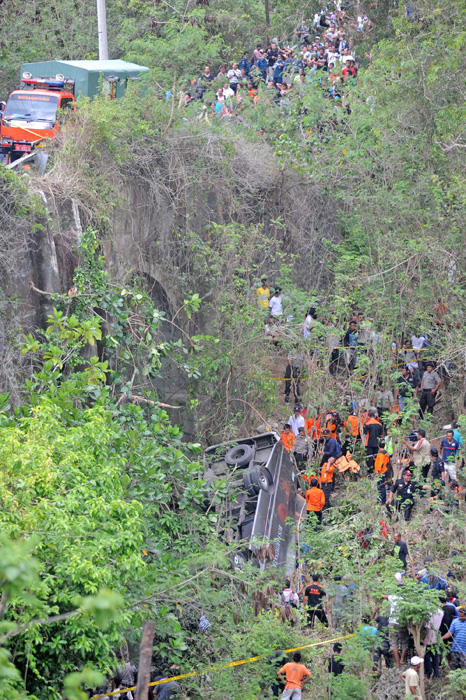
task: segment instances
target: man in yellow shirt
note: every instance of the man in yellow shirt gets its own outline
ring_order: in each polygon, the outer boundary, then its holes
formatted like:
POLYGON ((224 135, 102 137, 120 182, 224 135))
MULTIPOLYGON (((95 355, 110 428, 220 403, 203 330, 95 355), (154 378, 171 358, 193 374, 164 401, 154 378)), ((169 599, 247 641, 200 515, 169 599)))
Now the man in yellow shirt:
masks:
POLYGON ((268 309, 269 300, 270 296, 270 289, 268 283, 267 278, 264 274, 261 278, 261 286, 256 290, 258 302, 259 306, 268 309))

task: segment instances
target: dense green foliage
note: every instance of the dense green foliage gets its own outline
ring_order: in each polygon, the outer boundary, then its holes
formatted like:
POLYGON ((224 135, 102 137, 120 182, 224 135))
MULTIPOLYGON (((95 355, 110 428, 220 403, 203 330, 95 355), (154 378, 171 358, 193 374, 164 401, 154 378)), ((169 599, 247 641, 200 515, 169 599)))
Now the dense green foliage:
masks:
MULTIPOLYGON (((258 654, 257 664, 203 675, 186 683, 189 697, 240 700, 263 697, 273 677, 265 657, 275 649, 302 645, 326 635, 322 627, 309 634, 278 617, 268 604, 254 617, 255 592, 268 590, 269 602, 276 599, 278 572, 234 571, 217 515, 228 493, 228 481, 219 483, 207 513, 199 443, 233 437, 277 417, 276 349, 261 343, 263 312, 257 308, 255 289, 263 272, 285 289, 285 314, 296 318, 282 344, 286 350, 301 337, 302 318, 312 302, 340 337, 353 307, 362 310, 380 336, 378 351, 361 359, 359 376, 337 383, 327 374, 327 324, 318 325, 306 359, 311 378, 305 385, 305 402, 314 409, 346 407, 349 398, 369 397, 378 379, 394 378, 391 343, 436 327, 435 307, 440 300, 451 308, 447 319, 433 336, 434 354, 456 364, 443 406, 454 417, 462 403, 462 366, 464 351, 465 179, 464 4, 419 0, 414 22, 382 1, 373 11, 377 24, 370 42, 363 36, 357 46, 362 59, 357 81, 345 85, 340 100, 329 101, 325 76, 278 106, 263 93, 256 108, 247 103, 240 120, 199 119, 200 104, 178 109, 178 95, 208 62, 214 70, 266 36, 263 3, 108 1, 111 55, 148 65, 152 72, 145 97, 80 104, 50 148, 49 169, 37 188, 78 202, 91 226, 81 238, 71 294, 54 295, 46 329, 35 329, 22 340, 23 364, 18 363, 18 392, 0 397, 0 697, 79 698, 81 683, 94 688, 115 663, 115 650, 127 642, 135 659, 143 620, 157 620, 153 664, 165 670, 175 662, 185 672, 258 654), (112 240, 115 213, 128 209, 126 184, 136 188, 170 225, 163 242, 157 241, 157 262, 171 281, 171 313, 156 306, 145 274, 128 269, 125 279, 112 280, 99 239, 112 240), (184 413, 172 420, 159 404, 170 395, 169 377, 176 372, 185 393, 184 413), (200 441, 185 444, 180 423, 192 414, 200 441), (206 635, 198 629, 202 613, 213 625, 206 635), (173 99, 159 100, 174 85, 173 99)), ((301 532, 297 576, 319 571, 329 578, 341 573, 358 588, 343 628, 352 631, 386 594, 398 591, 393 574, 400 568, 391 544, 375 525, 384 514, 376 503, 376 485, 366 482, 348 482, 326 518, 325 535, 306 525, 301 532), (371 549, 361 548, 358 532, 372 529, 371 549)), ((3 0, 0 15, 9 29, 2 34, 2 91, 16 84, 22 61, 96 57, 95 4, 61 0, 52 5, 3 0)), ((464 569, 451 554, 464 549, 465 511, 452 512, 421 501, 403 535, 410 547, 409 574, 429 555, 442 572, 454 567, 464 597, 464 569)), ((319 646, 304 652, 314 674, 313 697, 364 700, 375 697, 369 654, 359 636, 344 644, 347 671, 342 679, 328 680, 325 652, 319 646)), ((2 228, 6 233, 0 265, 10 271, 25 249, 43 211, 18 177, 2 172, 2 228)), ((423 654, 421 628, 438 602, 411 580, 403 588, 402 620, 411 628, 419 654, 423 654)), ((290 36, 304 14, 298 2, 273 2, 271 33, 290 36)), ((465 698, 464 672, 452 672, 438 697, 465 698)), ((392 434, 395 444, 411 426, 409 417, 392 434)), ((438 427, 427 417, 424 428, 438 427)))

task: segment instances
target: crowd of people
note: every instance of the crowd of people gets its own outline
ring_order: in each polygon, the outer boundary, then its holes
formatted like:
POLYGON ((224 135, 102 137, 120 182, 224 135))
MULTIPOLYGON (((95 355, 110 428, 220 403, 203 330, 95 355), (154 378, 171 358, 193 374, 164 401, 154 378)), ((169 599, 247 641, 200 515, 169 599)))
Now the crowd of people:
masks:
POLYGON ((365 471, 376 478, 380 504, 385 505, 390 519, 397 510, 406 521, 410 520, 417 494, 449 509, 457 507, 463 491, 457 480, 458 469, 465 465, 461 455, 463 442, 457 423, 440 438, 429 442, 424 429, 418 427, 418 421, 433 413, 440 388, 448 382, 443 363, 437 359, 429 359, 429 353, 435 354, 434 343, 435 334, 448 320, 449 307, 440 300, 432 312, 433 332, 410 336, 399 348, 394 342, 391 349, 392 372, 388 381, 381 379, 367 391, 367 398, 350 401, 346 417, 342 419, 337 411, 316 407, 302 408, 301 380, 306 369, 310 375, 316 366, 316 347, 321 349, 320 358, 327 362, 330 375, 337 377, 336 367, 343 357, 342 374, 347 378, 356 369, 359 355, 368 355, 380 338, 373 323, 357 310, 350 314, 345 333, 321 319, 315 306, 308 309, 301 327, 303 338, 300 342, 290 341, 299 329, 292 315, 284 317, 282 289, 276 286, 272 294, 265 274, 256 290, 258 307, 266 313, 265 336, 273 346, 292 346, 287 355, 284 380, 284 399, 287 404, 293 392, 295 404, 293 413, 284 426, 280 439, 292 456, 300 474, 308 509, 321 523, 323 512, 329 508, 336 475, 354 474, 358 479, 365 471), (401 426, 408 433, 403 440, 398 440, 401 426), (364 461, 363 470, 354 457, 364 461), (394 445, 394 434, 399 443, 394 445))
MULTIPOLYGON (((94 694, 102 696, 102 700, 111 700, 112 697, 116 700, 134 700, 135 695, 131 689, 134 689, 138 681, 138 668, 129 661, 126 660, 126 656, 120 648, 117 652, 117 663, 110 678, 99 688, 97 688, 94 694)), ((167 680, 167 682, 149 686, 147 700, 174 700, 182 697, 180 685, 175 681, 167 680)), ((150 683, 155 683, 162 681, 171 677, 179 672, 178 667, 172 666, 166 669, 167 673, 163 675, 156 671, 152 671, 150 675, 150 683)))
POLYGON ((246 50, 239 61, 228 65, 221 65, 217 71, 212 71, 210 66, 206 66, 204 72, 191 80, 191 84, 180 97, 179 107, 186 106, 195 101, 203 101, 204 107, 220 118, 229 118, 241 112, 247 103, 255 107, 259 101, 272 100, 277 103, 287 99, 291 93, 300 91, 311 82, 318 81, 331 99, 342 99, 348 85, 357 81, 358 64, 355 48, 358 35, 372 31, 372 24, 367 16, 351 17, 337 2, 332 10, 321 10, 312 20, 297 27, 293 39, 287 36, 280 39, 274 36, 268 45, 258 43, 252 53, 246 50))
MULTIPOLYGON (((421 591, 438 591, 438 607, 425 623, 420 639, 426 651, 423 659, 417 655, 415 641, 400 614, 404 585, 409 577, 406 571, 409 551, 399 532, 393 532, 393 556, 398 559, 402 567, 395 575, 397 589, 394 594, 382 594, 379 603, 371 613, 365 615, 356 633, 360 638, 364 649, 370 652, 374 674, 380 673, 383 659, 386 667, 401 669, 409 657, 411 665, 401 674, 406 690, 406 697, 419 697, 419 678, 417 674, 420 664, 425 663, 425 674, 428 680, 440 677, 440 666, 444 654, 451 669, 466 669, 466 607, 459 604, 455 572, 450 570, 441 576, 431 558, 424 559, 423 567, 413 575, 421 591), (388 609, 382 610, 385 600, 388 609)), ((314 628, 316 621, 338 634, 355 628, 355 620, 359 619, 359 608, 355 595, 357 588, 348 576, 335 575, 326 587, 321 573, 314 573, 295 591, 287 579, 280 595, 282 604, 303 610, 309 628, 314 628)), ((342 644, 336 643, 329 661, 329 672, 336 676, 345 672, 345 664, 341 656, 342 644)), ((280 688, 275 683, 273 687, 274 696, 278 697, 280 688)), ((283 694, 282 698, 294 696, 283 694)), ((294 686, 288 685, 285 690, 294 686)))
MULTIPOLYGON (((321 356, 328 359, 328 372, 335 377, 339 366, 344 377, 349 377, 357 367, 359 358, 380 340, 374 325, 357 310, 350 315, 345 333, 320 319, 315 307, 309 308, 302 324, 302 341, 293 340, 299 327, 291 316, 285 316, 281 287, 270 290, 265 275, 257 289, 257 303, 266 312, 265 333, 268 342, 275 347, 292 346, 288 353, 284 379, 286 404, 294 396, 295 406, 283 429, 280 440, 292 457, 298 471, 298 493, 305 497, 308 520, 313 528, 322 529, 325 524, 324 512, 330 508, 336 480, 371 478, 376 482, 379 505, 385 508, 379 528, 384 538, 390 538, 390 523, 403 524, 410 521, 417 503, 421 501, 426 512, 439 507, 444 513, 457 514, 463 494, 458 478, 464 466, 462 452, 464 445, 459 425, 445 426, 436 437, 430 438, 418 423, 433 413, 439 392, 449 381, 444 365, 435 355, 435 335, 448 320, 448 306, 441 300, 432 313, 433 332, 410 336, 399 346, 393 342, 391 378, 377 383, 363 400, 349 402, 344 418, 336 411, 316 407, 302 408, 301 382, 305 371, 311 372, 316 368, 314 346, 325 347, 325 332, 330 340, 321 356)), ((374 672, 379 672, 383 658, 387 667, 401 669, 409 658, 409 667, 401 673, 407 697, 421 697, 418 668, 424 663, 426 679, 439 678, 442 654, 451 669, 466 669, 466 609, 459 605, 454 572, 439 573, 429 557, 415 575, 411 556, 411 576, 408 571, 409 548, 399 532, 393 532, 393 552, 400 562, 400 570, 396 576, 399 594, 382 596, 388 603, 388 610, 381 615, 378 608, 365 621, 360 633, 364 647, 371 651, 374 672), (400 622, 399 608, 405 582, 412 577, 425 589, 439 590, 438 610, 430 616, 421 637, 426 652, 420 658, 408 628, 400 622)), ((321 574, 316 573, 295 591, 287 580, 280 596, 285 604, 306 610, 308 627, 315 627, 315 621, 338 632, 353 628, 344 624, 350 617, 355 585, 337 575, 326 591, 321 574)), ((341 644, 336 643, 328 669, 334 676, 345 672, 341 644)), ((360 546, 370 548, 374 527, 359 532, 360 546)), ((308 677, 301 669, 303 681, 308 677)))
MULTIPOLYGON (((335 378, 340 374, 350 377, 357 368, 361 357, 369 358, 382 342, 382 337, 371 320, 364 317, 361 311, 352 311, 345 331, 339 330, 334 323, 320 316, 315 306, 307 310, 302 324, 297 323, 293 314, 286 316, 284 312, 282 289, 277 285, 271 293, 267 278, 264 274, 256 291, 258 306, 266 310, 264 331, 267 342, 276 347, 289 346, 291 338, 302 333, 302 341, 294 342, 288 353, 284 381, 284 399, 287 404, 293 391, 295 403, 301 402, 301 381, 305 368, 313 362, 327 362, 330 376, 335 378)), ((436 345, 442 330, 448 323, 448 307, 440 301, 432 311, 432 328, 422 334, 403 337, 400 346, 393 340, 391 351, 392 368, 400 370, 400 375, 391 390, 381 379, 368 398, 358 405, 376 404, 380 417, 386 411, 402 413, 409 409, 412 413, 412 399, 418 401, 420 418, 433 413, 440 389, 449 382, 451 362, 444 362, 436 356, 436 345), (440 318, 438 311, 441 305, 443 311, 440 318)), ((413 428, 417 424, 413 417, 413 428)))
POLYGON ((301 478, 302 489, 306 499, 308 513, 314 515, 321 524, 323 511, 330 507, 336 476, 340 475, 344 479, 351 474, 358 479, 364 475, 371 476, 377 481, 379 503, 386 507, 389 518, 397 513, 406 521, 410 521, 417 494, 432 505, 440 505, 450 511, 458 507, 463 490, 458 482, 458 474, 465 464, 461 452, 464 445, 458 426, 447 430, 442 437, 435 440, 437 447, 427 439, 425 430, 418 428, 398 443, 398 456, 394 460, 394 443, 391 430, 386 428, 380 416, 384 415, 375 405, 363 410, 351 409, 344 421, 337 411, 324 412, 306 417, 307 411, 296 403, 293 413, 285 424, 281 437, 284 447, 292 456, 301 478), (361 467, 353 457, 364 454, 364 463, 361 467))

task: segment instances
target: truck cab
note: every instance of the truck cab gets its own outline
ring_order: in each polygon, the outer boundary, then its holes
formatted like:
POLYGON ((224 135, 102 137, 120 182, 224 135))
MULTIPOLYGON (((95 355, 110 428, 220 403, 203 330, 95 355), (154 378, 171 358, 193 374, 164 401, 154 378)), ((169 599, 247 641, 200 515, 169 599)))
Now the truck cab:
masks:
POLYGON ((0 153, 7 156, 8 161, 15 160, 25 153, 31 151, 46 140, 55 137, 59 110, 66 108, 75 110, 74 81, 67 80, 61 75, 51 78, 33 78, 30 73, 24 73, 22 80, 23 88, 13 91, 10 95, 3 113, 0 128, 0 153))

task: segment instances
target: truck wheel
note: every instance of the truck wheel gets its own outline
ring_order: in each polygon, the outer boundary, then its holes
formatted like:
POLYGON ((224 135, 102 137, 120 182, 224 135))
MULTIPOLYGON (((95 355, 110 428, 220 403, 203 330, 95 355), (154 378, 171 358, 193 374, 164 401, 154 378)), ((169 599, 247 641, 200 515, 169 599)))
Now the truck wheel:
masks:
POLYGON ((270 471, 265 467, 253 467, 248 470, 250 477, 251 482, 255 485, 260 489, 269 492, 273 486, 273 480, 270 471))
POLYGON ((248 470, 243 473, 243 481, 244 487, 247 492, 249 496, 254 496, 258 494, 260 490, 260 486, 255 482, 253 482, 252 477, 252 470, 248 470))
POLYGON ((241 571, 244 567, 246 563, 246 558, 239 552, 235 552, 227 556, 231 563, 231 567, 236 571, 241 571))
POLYGON ((225 461, 228 465, 242 467, 248 465, 252 459, 254 454, 254 450, 252 446, 245 444, 241 444, 232 448, 226 453, 225 457, 225 461))

